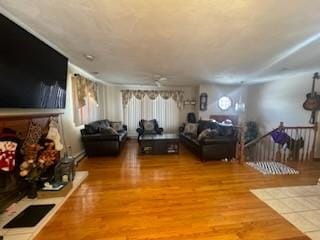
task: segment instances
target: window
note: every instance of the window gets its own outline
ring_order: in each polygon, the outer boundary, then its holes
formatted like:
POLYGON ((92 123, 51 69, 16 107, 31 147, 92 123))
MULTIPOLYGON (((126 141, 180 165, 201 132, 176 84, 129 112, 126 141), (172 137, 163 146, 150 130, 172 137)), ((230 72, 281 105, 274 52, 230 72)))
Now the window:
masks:
POLYGON ((132 136, 137 134, 136 129, 140 120, 144 119, 148 120, 155 119, 157 120, 160 127, 163 127, 165 132, 177 132, 179 125, 179 110, 176 102, 172 98, 166 99, 161 98, 159 95, 156 99, 152 100, 147 96, 145 96, 140 100, 133 96, 129 101, 127 105, 124 110, 124 122, 128 127, 128 134, 132 136))
POLYGON ((74 122, 76 126, 79 126, 94 121, 98 120, 100 115, 100 109, 98 103, 98 97, 97 92, 98 88, 98 84, 87 79, 79 75, 74 75, 72 78, 72 90, 73 102, 74 122))
POLYGON ((231 108, 232 104, 232 100, 231 98, 227 96, 225 96, 221 97, 218 101, 218 106, 220 109, 225 111, 231 108))

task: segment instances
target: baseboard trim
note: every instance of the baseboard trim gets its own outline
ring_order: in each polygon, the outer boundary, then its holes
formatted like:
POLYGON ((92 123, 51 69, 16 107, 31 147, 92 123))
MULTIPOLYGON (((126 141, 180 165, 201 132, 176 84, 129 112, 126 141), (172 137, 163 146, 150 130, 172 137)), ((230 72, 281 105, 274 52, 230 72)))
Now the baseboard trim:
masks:
POLYGON ((72 157, 75 159, 76 164, 78 164, 86 155, 86 154, 85 150, 82 150, 82 151, 72 157))

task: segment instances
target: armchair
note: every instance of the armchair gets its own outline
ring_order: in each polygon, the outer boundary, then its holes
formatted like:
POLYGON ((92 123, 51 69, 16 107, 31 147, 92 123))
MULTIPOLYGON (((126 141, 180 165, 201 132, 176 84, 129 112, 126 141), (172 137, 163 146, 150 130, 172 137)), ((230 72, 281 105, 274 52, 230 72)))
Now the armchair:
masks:
POLYGON ((141 136, 148 134, 149 135, 162 134, 163 132, 163 128, 159 127, 158 123, 156 119, 150 120, 146 120, 142 119, 144 120, 139 121, 139 128, 136 129, 136 130, 138 134, 138 143, 139 141, 141 136))

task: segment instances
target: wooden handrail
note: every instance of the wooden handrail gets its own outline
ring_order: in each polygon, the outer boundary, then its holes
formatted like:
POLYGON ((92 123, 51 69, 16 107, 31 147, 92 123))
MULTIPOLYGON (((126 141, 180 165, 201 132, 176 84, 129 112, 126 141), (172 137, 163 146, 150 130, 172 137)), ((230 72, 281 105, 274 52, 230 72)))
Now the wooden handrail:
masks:
POLYGON ((284 127, 281 128, 285 129, 313 129, 316 127, 314 126, 288 126, 284 127))
POLYGON ((248 147, 258 142, 266 137, 270 135, 274 132, 282 128, 283 127, 279 127, 275 129, 274 129, 263 135, 248 143, 244 145, 244 147, 248 147))

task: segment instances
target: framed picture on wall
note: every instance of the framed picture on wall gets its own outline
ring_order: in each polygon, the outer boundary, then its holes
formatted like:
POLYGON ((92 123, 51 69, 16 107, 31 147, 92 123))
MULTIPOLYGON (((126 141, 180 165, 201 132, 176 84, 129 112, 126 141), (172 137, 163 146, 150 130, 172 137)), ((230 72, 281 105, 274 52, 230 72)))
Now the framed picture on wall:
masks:
POLYGON ((206 111, 207 109, 207 105, 208 97, 207 93, 201 93, 200 96, 200 102, 199 100, 200 104, 200 111, 206 111))

